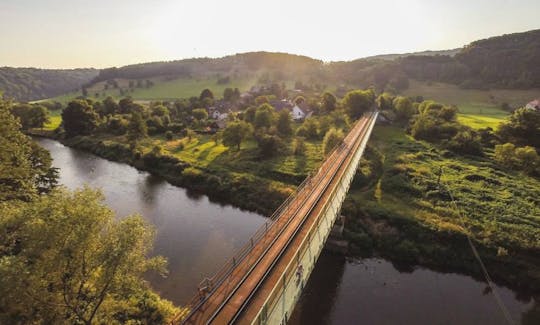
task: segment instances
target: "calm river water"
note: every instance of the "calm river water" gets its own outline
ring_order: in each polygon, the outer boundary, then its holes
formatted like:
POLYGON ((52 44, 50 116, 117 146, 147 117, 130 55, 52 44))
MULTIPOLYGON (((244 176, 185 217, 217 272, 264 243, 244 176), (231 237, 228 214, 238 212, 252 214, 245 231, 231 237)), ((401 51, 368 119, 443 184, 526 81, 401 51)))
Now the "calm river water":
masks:
MULTIPOLYGON (((203 277, 213 274, 250 236, 266 220, 263 216, 233 207, 212 202, 205 196, 195 195, 182 188, 176 187, 159 178, 126 165, 108 161, 88 153, 66 147, 56 141, 45 139, 35 140, 51 152, 54 166, 60 168, 60 183, 69 188, 79 188, 85 184, 103 190, 107 203, 120 217, 138 212, 156 226, 157 234, 154 253, 165 256, 168 260, 169 277, 149 277, 151 284, 160 294, 178 304, 184 303, 195 293, 197 285, 203 277)), ((348 260, 342 257, 324 253, 319 260, 302 297, 290 320, 290 324, 506 324, 491 294, 485 292, 485 284, 466 276, 440 273, 426 269, 416 269, 412 272, 399 271, 390 262, 378 259, 348 260)), ((534 300, 521 297, 507 288, 499 287, 498 291, 517 324, 540 324, 539 310, 533 311, 534 300)))

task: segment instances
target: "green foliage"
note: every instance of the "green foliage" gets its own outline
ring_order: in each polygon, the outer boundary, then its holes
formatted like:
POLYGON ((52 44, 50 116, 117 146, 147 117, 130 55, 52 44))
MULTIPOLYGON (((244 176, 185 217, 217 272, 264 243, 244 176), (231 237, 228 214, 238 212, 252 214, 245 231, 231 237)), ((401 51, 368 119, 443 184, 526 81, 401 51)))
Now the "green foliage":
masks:
POLYGON ((208 113, 206 109, 202 108, 196 108, 198 109, 193 109, 192 114, 194 118, 200 121, 202 121, 208 119, 208 113))
POLYGON ((322 95, 321 100, 321 110, 328 113, 334 111, 337 107, 337 99, 333 94, 329 92, 326 92, 322 95))
POLYGON ((129 320, 149 323, 169 321, 177 309, 151 292, 142 275, 152 269, 164 273, 166 260, 161 257, 146 258, 151 250, 155 232, 141 216, 129 216, 118 221, 111 210, 103 205, 103 196, 99 192, 88 189, 72 192, 59 190, 25 204, 2 206, 4 213, 0 221, 0 304, 3 310, 0 314, 0 323, 118 323, 129 320))
POLYGON ((301 137, 296 137, 293 144, 293 154, 299 156, 305 155, 306 153, 307 147, 306 149, 305 139, 301 137))
POLYGON ((464 154, 482 156, 483 154, 482 146, 480 138, 476 132, 469 128, 463 127, 447 142, 444 144, 447 148, 457 153, 464 154))
POLYGON ((246 122, 242 121, 232 122, 227 125, 223 132, 223 144, 230 147, 235 145, 239 151, 240 150, 240 146, 243 140, 250 135, 253 131, 251 125, 246 122))
POLYGON ((275 111, 273 107, 268 104, 262 104, 262 105, 258 107, 255 114, 254 122, 254 126, 256 129, 263 128, 261 127, 269 128, 273 125, 274 121, 274 115, 275 111))
POLYGON ((392 95, 386 92, 383 93, 377 97, 376 102, 377 105, 380 110, 391 110, 395 107, 393 107, 393 103, 395 96, 392 95))
POLYGON ((12 106, 12 111, 13 115, 19 118, 21 125, 22 129, 27 130, 31 128, 41 128, 49 121, 47 108, 41 105, 20 104, 16 104, 12 106))
POLYGON ((344 139, 344 135, 342 130, 340 129, 338 130, 334 128, 331 128, 325 135, 323 141, 323 151, 325 155, 328 155, 331 151, 335 147, 344 139))
POLYGON ((456 121, 456 114, 457 110, 453 107, 448 106, 432 101, 423 101, 418 108, 419 114, 415 115, 411 121, 410 132, 416 139, 420 139, 428 141, 435 142, 442 140, 449 140, 455 136, 461 126, 456 121))
POLYGON ((28 68, 20 68, 0 67, 0 89, 4 90, 4 95, 10 98, 14 98, 21 101, 28 101, 52 97, 64 94, 83 85, 88 82, 98 74, 98 70, 92 69, 76 69, 56 70, 28 68))
POLYGON ((51 158, 48 152, 34 143, 26 136, 20 132, 20 125, 17 120, 10 112, 9 104, 1 100, 0 102, 0 203, 9 200, 29 200, 39 193, 46 192, 56 185, 57 175, 56 169, 51 167, 51 158))
POLYGON ((214 100, 214 96, 211 90, 207 88, 203 90, 200 95, 199 98, 200 101, 204 101, 206 99, 214 100))
POLYGON ((63 126, 67 136, 72 137, 78 135, 89 135, 96 129, 99 123, 99 117, 87 100, 74 100, 69 103, 67 107, 63 110, 62 115, 63 126))
POLYGON ((497 135, 505 142, 511 142, 517 145, 528 145, 540 149, 540 111, 522 108, 515 111, 508 119, 508 120, 502 123, 497 131, 497 135))
POLYGON ((129 128, 130 122, 129 120, 122 116, 113 116, 108 119, 107 126, 107 131, 113 134, 119 135, 123 135, 127 132, 129 128))
POLYGON ((317 121, 313 118, 307 118, 297 130, 296 135, 300 137, 303 137, 309 139, 317 139, 319 134, 318 131, 318 125, 317 121))
POLYGON ((540 175, 540 157, 535 149, 529 146, 523 147, 517 147, 511 143, 500 144, 495 146, 494 157, 499 163, 508 168, 515 168, 519 170, 522 170, 528 174, 535 174, 540 175))
POLYGON ((142 117, 141 114, 137 112, 132 112, 128 128, 128 138, 133 141, 146 137, 148 134, 147 126, 142 117))
POLYGON ((411 118, 416 112, 416 108, 414 107, 412 102, 408 97, 398 96, 393 101, 393 105, 392 103, 393 108, 396 113, 396 118, 400 121, 409 121, 411 118))
POLYGON ((260 151, 260 155, 264 158, 272 157, 278 154, 283 152, 286 148, 284 141, 280 137, 276 135, 264 134, 257 134, 255 137, 260 151))
POLYGON ((371 109, 372 105, 374 104, 375 96, 374 92, 371 90, 355 90, 347 93, 343 99, 342 104, 346 112, 351 118, 355 119, 359 117, 364 113, 371 109))
POLYGON ((283 110, 278 113, 277 123, 276 121, 276 127, 279 134, 286 137, 291 135, 293 132, 292 123, 292 119, 290 114, 287 110, 283 110))

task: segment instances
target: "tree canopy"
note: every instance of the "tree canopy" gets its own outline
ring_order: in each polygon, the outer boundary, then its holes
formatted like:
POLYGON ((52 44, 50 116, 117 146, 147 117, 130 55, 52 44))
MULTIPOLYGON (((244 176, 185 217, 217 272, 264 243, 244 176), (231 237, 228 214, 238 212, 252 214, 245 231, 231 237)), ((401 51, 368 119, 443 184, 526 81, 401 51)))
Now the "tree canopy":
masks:
POLYGON ((69 103, 62 113, 63 126, 67 136, 72 137, 78 135, 87 135, 92 133, 97 128, 99 121, 99 117, 87 100, 74 100, 69 103))

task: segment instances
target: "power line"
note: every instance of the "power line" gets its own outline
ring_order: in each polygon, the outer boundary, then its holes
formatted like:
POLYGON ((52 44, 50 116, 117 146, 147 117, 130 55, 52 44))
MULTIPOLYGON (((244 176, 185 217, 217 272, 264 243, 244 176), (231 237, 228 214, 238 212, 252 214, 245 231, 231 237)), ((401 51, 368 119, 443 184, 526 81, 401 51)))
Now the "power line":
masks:
MULTIPOLYGON (((499 308, 503 314, 507 322, 512 325, 515 323, 504 303, 498 293, 488 272, 486 267, 475 246, 473 242, 468 228, 465 223, 463 215, 454 198, 454 197, 446 184, 442 184, 445 188, 451 199, 452 203, 460 218, 461 222, 466 234, 468 243, 473 253, 473 254, 480 266, 485 279, 496 301, 499 308)), ((442 175, 442 169, 441 172, 442 175)), ((439 177, 440 180, 440 174, 439 177)))

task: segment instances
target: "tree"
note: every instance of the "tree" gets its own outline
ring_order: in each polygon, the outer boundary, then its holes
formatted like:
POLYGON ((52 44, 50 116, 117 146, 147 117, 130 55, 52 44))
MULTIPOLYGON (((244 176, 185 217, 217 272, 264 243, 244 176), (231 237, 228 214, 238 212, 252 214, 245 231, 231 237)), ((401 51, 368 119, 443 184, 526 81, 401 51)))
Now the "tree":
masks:
POLYGON ((47 192, 56 186, 57 177, 57 170, 51 167, 52 160, 50 156, 49 152, 32 142, 30 138, 21 133, 19 121, 11 114, 9 104, 0 99, 0 140, 0 203, 11 200, 29 200, 40 193, 47 192))
POLYGON ((292 126, 292 121, 290 113, 286 110, 283 110, 278 113, 277 125, 276 126, 279 133, 284 136, 289 136, 291 135, 293 131, 292 126))
POLYGON ((393 104, 394 111, 396 112, 396 116, 398 120, 403 121, 409 121, 409 120, 416 112, 416 110, 412 102, 408 97, 399 96, 394 99, 393 104))
POLYGON ((230 101, 234 100, 234 90, 231 88, 225 88, 224 91, 223 95, 223 99, 226 101, 230 101))
POLYGON ((532 174, 536 172, 540 171, 540 157, 534 148, 529 146, 517 148, 515 150, 515 156, 518 167, 526 173, 528 174, 532 174))
POLYGON ((107 98, 103 100, 102 111, 100 112, 102 116, 111 115, 112 115, 116 114, 119 110, 119 104, 110 96, 107 97, 107 98))
POLYGON ((307 118, 297 130, 296 135, 302 137, 304 137, 310 139, 317 139, 318 135, 318 125, 317 121, 313 118, 307 118))
POLYGON ((242 121, 232 122, 227 125, 223 132, 222 139, 223 137, 223 144, 229 147, 236 146, 239 151, 240 147, 242 141, 249 135, 253 132, 251 125, 246 122, 242 121))
POLYGON ((272 126, 274 119, 274 108, 268 104, 263 104, 257 108, 254 120, 254 125, 256 129, 258 129, 264 127, 268 128, 272 126))
POLYGON ((393 104, 394 96, 390 94, 385 92, 380 95, 379 96, 376 101, 377 105, 380 110, 389 110, 393 109, 393 104))
POLYGON ((495 160, 499 161, 501 164, 507 167, 511 167, 514 165, 515 153, 515 145, 511 143, 506 143, 504 144, 495 146, 495 152, 494 156, 495 160))
POLYGON ((538 149, 540 148, 540 111, 522 108, 517 110, 510 116, 508 120, 500 124, 497 133, 503 141, 511 142, 517 145, 527 146, 532 146, 538 149))
POLYGON ((132 112, 130 122, 128 128, 128 138, 133 141, 146 137, 148 134, 147 126, 142 117, 140 113, 136 112, 132 112))
POLYGON ((208 114, 205 108, 198 108, 198 109, 194 109, 192 112, 193 117, 199 121, 202 121, 208 119, 208 114))
POLYGON ((23 130, 27 130, 31 128, 42 128, 47 121, 49 120, 47 108, 41 105, 19 104, 14 104, 11 110, 14 116, 20 119, 21 126, 23 130))
POLYGON ((96 129, 99 123, 99 117, 90 104, 85 100, 74 100, 69 103, 67 107, 63 110, 62 115, 63 126, 67 136, 70 137, 78 135, 89 135, 96 129))
POLYGON ((355 90, 347 93, 343 100, 343 106, 345 109, 347 114, 352 118, 356 118, 360 117, 363 113, 367 112, 372 106, 374 102, 374 94, 372 90, 368 90, 364 91, 360 90, 355 90))
POLYGON ((264 134, 260 134, 256 136, 256 140, 260 151, 261 156, 265 158, 273 156, 283 150, 284 150, 285 146, 282 139, 279 136, 275 135, 264 134))
POLYGON ((199 97, 199 100, 202 101, 208 98, 209 99, 213 100, 214 98, 214 96, 211 90, 209 89, 204 89, 201 93, 199 97))
POLYGON ((335 96, 331 93, 330 92, 326 92, 322 95, 321 102, 321 108, 323 112, 331 112, 335 110, 337 106, 337 100, 335 96))
POLYGON ((166 261, 163 257, 146 258, 151 251, 155 232, 143 218, 137 215, 116 219, 112 210, 103 205, 103 194, 87 188, 73 192, 61 189, 40 197, 28 203, 3 206, 3 216, 0 220, 0 303, 1 308, 0 323, 88 324, 137 322, 150 323, 161 323, 171 319, 176 310, 171 303, 161 299, 150 290, 143 277, 146 272, 154 270, 164 274, 166 261))
POLYGON ((331 128, 325 135, 323 141, 323 151, 325 155, 328 155, 332 150, 337 145, 344 139, 344 135, 342 130, 340 129, 331 128))
POLYGON ((299 156, 305 155, 305 153, 307 149, 305 143, 305 139, 302 137, 296 137, 294 142, 293 149, 293 154, 299 156))
POLYGON ((244 119, 245 121, 253 124, 255 120, 255 117, 257 110, 255 107, 250 107, 246 109, 244 113, 244 119))

